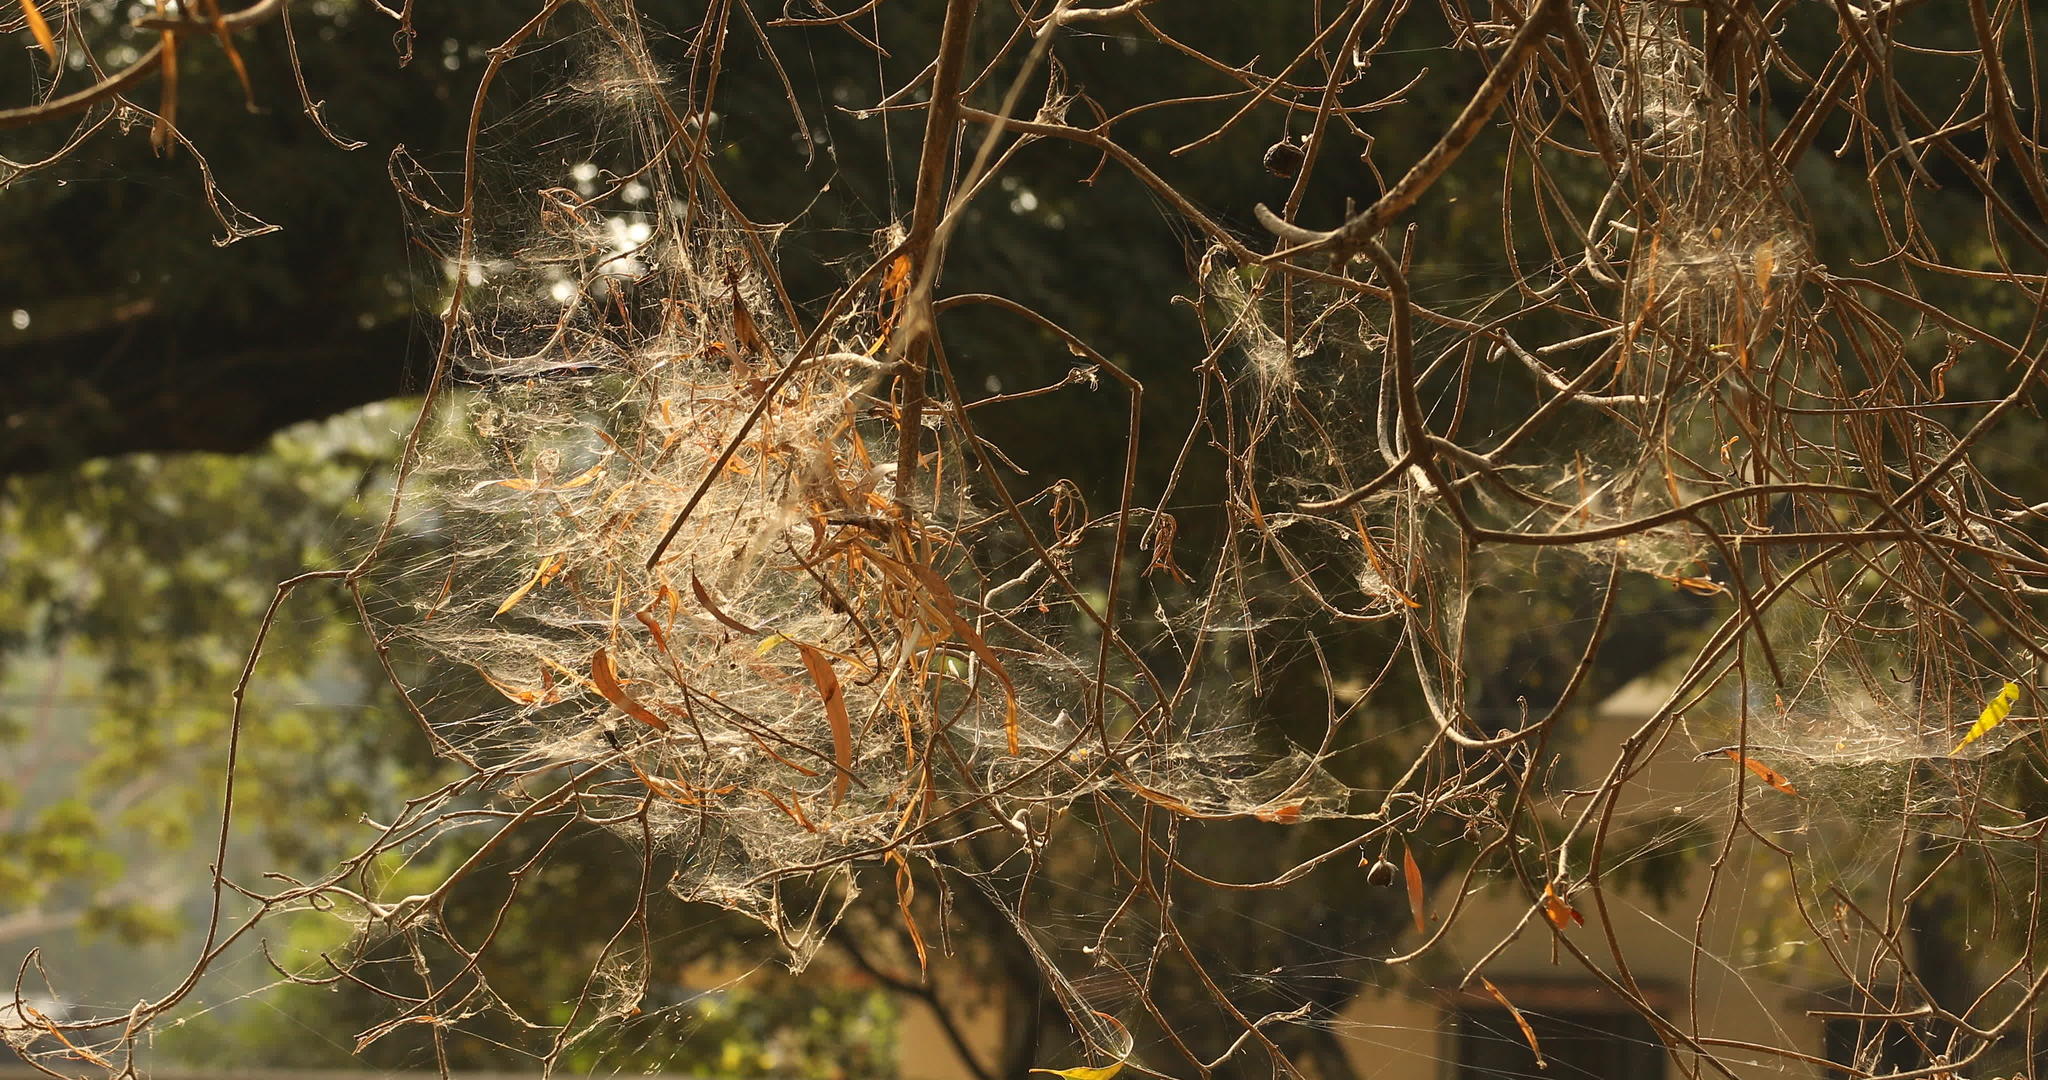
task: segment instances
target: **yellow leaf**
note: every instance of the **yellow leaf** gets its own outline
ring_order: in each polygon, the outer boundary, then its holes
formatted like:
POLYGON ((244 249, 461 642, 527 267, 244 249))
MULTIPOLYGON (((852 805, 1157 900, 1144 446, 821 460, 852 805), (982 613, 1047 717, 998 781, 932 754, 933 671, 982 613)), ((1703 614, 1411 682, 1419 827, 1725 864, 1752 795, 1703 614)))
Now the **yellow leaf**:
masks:
POLYGON ((1059 1070, 1038 1068, 1029 1071, 1033 1073, 1042 1073, 1067 1078, 1067 1080, 1109 1080, 1118 1075, 1125 1063, 1117 1062, 1108 1066, 1100 1067, 1077 1067, 1059 1070))
POLYGON ((557 555, 550 557, 544 557, 532 575, 519 587, 503 601, 493 614, 493 618, 503 614, 514 606, 533 589, 544 584, 566 564, 566 556, 557 555))
POLYGON ((756 649, 756 655, 761 657, 789 639, 778 633, 769 635, 760 642, 756 649))
POLYGON ((20 0, 20 4, 29 29, 39 45, 46 53, 54 66, 58 60, 58 51, 56 41, 51 29, 41 12, 35 0, 20 0))
POLYGON ((2007 682, 2000 694, 1989 702, 1973 726, 1951 752, 1953 756, 2000 724, 2007 716, 2018 699, 2020 689, 2016 683, 2007 682))

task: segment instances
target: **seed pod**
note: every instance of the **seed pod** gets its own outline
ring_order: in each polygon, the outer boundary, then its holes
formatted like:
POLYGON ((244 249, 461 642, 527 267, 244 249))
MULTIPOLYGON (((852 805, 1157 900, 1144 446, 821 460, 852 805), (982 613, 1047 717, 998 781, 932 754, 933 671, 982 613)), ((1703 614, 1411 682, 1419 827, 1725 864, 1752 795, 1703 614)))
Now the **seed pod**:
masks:
POLYGON ((1369 884, 1380 887, 1389 887, 1395 884, 1399 875, 1397 868, 1394 863, 1382 857, 1371 864, 1367 871, 1367 880, 1369 884))
POLYGON ((1266 169, 1279 177, 1292 179, 1298 174, 1305 160, 1303 145, 1290 138, 1284 137, 1266 150, 1263 160, 1266 169))

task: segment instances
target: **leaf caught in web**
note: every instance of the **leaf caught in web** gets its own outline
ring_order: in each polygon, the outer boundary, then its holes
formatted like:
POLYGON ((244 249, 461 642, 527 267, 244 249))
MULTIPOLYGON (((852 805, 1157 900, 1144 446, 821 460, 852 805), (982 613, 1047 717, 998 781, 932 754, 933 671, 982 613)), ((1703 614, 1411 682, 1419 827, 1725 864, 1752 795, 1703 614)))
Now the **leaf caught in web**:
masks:
POLYGON ((1800 793, 1784 776, 1772 768, 1730 747, 1723 751, 1728 757, 1744 766, 1767 784, 1786 794, 1796 796, 1800 793))
POLYGON ((1485 990, 1501 1005, 1505 1008, 1520 1029, 1534 1056, 1538 1069, 1547 1069, 1548 1064, 1543 1054, 1537 1037, 1532 1027, 1518 1008, 1488 979, 1481 977, 1480 981, 1485 990))
POLYGON ((593 656, 591 664, 592 682, 605 699, 628 715, 657 730, 667 731, 668 723, 631 697, 618 681, 613 663, 606 650, 600 648, 593 656))
POLYGON ((853 760, 852 733, 843 690, 827 656, 815 647, 799 642, 792 642, 796 647, 823 703, 833 738, 836 769, 833 787, 833 802, 835 806, 844 798, 849 785, 853 760))
POLYGON ((1034 1068, 1029 1072, 1047 1074, 1066 1078, 1066 1080, 1109 1080, 1119 1074, 1124 1065, 1122 1061, 1102 1067, 1076 1067, 1064 1069, 1054 1069, 1034 1068))
POLYGON ((1545 916, 1558 930, 1563 931, 1573 924, 1584 926, 1585 919, 1562 895, 1558 894, 1553 885, 1546 883, 1542 903, 1545 916))
POLYGON ((1950 752, 1951 756, 1955 755, 2003 722, 2017 701, 2020 690, 2016 683, 2008 682, 2000 693, 1987 704, 1980 716, 1964 737, 1950 752))

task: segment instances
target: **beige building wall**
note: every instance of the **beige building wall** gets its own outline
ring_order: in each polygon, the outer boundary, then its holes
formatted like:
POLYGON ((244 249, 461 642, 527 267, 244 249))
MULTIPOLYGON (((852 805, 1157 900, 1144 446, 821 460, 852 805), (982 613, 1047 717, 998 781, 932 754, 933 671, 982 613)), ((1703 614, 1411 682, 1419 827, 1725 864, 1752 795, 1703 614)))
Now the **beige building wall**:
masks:
MULTIPOLYGON (((1740 766, 1725 756, 1694 762, 1689 741, 1666 746, 1654 765, 1630 781, 1615 816, 1663 810, 1700 814, 1708 850, 1692 852, 1691 868, 1667 908, 1636 891, 1609 887, 1606 919, 1590 895, 1571 897, 1586 925, 1573 925, 1563 935, 1611 975, 1617 950, 1646 998, 1690 1036, 1792 1050, 1824 1057, 1821 1021, 1804 1015, 1814 990, 1798 972, 1798 956, 1776 951, 1769 936, 1780 912, 1763 911, 1758 896, 1782 894, 1763 885, 1766 874, 1783 874, 1782 863, 1757 856, 1761 846, 1745 838, 1737 841, 1701 918, 1713 861, 1729 831, 1731 787, 1740 766), (1695 926, 1704 947, 1695 958, 1695 926)), ((1427 967, 1391 994, 1363 994, 1345 1014, 1354 1068, 1371 1080, 1440 1080, 1457 1075, 1456 1008, 1495 1004, 1476 979, 1462 991, 1456 984, 1471 965, 1513 937, 1486 965, 1484 973, 1517 1007, 1527 1011, 1624 1011, 1628 1007, 1558 945, 1545 916, 1533 910, 1519 883, 1495 877, 1472 885, 1457 920, 1427 967)), ((1653 686, 1641 684, 1626 688, 1576 725, 1561 766, 1577 774, 1554 777, 1554 786, 1595 787, 1625 740, 1663 701, 1653 686)), ((1737 1075, 1819 1077, 1827 1071, 1814 1063, 1726 1045, 1710 1047, 1737 1075)), ((1429 900, 1433 921, 1452 909, 1461 882, 1448 879, 1429 900)), ((1789 798, 1750 779, 1747 799, 1789 798)), ((1667 1062, 1664 1076, 1680 1075, 1667 1062)), ((1613 1080, 1657 1080, 1636 1076, 1613 1080)))

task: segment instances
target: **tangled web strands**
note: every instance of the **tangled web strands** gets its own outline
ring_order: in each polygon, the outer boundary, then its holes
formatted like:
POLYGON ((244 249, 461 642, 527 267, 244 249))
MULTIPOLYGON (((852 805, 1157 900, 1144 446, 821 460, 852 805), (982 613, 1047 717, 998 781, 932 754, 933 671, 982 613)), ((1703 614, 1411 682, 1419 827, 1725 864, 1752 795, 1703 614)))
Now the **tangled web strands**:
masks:
MULTIPOLYGON (((743 912, 773 929, 800 970, 860 893, 859 867, 894 863, 907 909, 911 859, 934 861, 961 831, 1001 827, 1024 852, 1050 817, 1099 790, 1133 790, 1189 813, 1221 817, 1285 811, 1288 818, 1342 809, 1342 788, 1301 751, 1257 745, 1223 702, 1166 713, 1121 690, 1104 706, 1102 657, 1068 645, 1071 603, 1017 523, 972 490, 957 432, 941 421, 914 484, 902 484, 884 377, 911 286, 909 259, 896 255, 835 321, 807 341, 788 324, 765 237, 745 231, 686 165, 649 56, 600 6, 593 26, 550 28, 587 52, 546 104, 566 117, 519 114, 494 126, 484 157, 525 165, 569 128, 586 140, 558 175, 501 184, 485 169, 468 261, 450 267, 466 291, 452 318, 456 369, 475 389, 438 416, 415 473, 408 520, 449 542, 444 556, 393 568, 419 598, 389 628, 455 671, 474 670, 505 702, 479 715, 428 715, 438 734, 464 759, 501 778, 568 769, 575 812, 663 851, 674 895, 743 912)), ((1091 1031, 1114 1033, 1071 991, 1065 997, 1091 1031)))
MULTIPOLYGON (((1246 81, 1237 96, 1311 135, 1289 145, 1310 162, 1262 254, 1146 163, 1141 115, 1214 102, 1080 99, 1069 42, 1098 20, 1216 77, 1243 72, 1178 37, 1168 12, 1051 7, 991 38, 979 73, 940 35, 932 107, 959 111, 928 130, 912 224, 839 269, 843 289, 816 312, 793 302, 777 271, 786 232, 755 225, 719 177, 709 73, 730 25, 711 19, 672 72, 627 0, 552 4, 489 60, 519 86, 485 94, 458 178, 397 159, 422 243, 448 263, 447 394, 430 402, 397 508, 400 534, 440 543, 433 557, 372 554, 373 625, 437 746, 473 775, 414 806, 366 852, 426 844, 484 795, 514 805, 507 830, 565 816, 617 832, 674 894, 758 919, 801 969, 837 931, 892 927, 914 972, 971 907, 986 913, 1094 1055, 1177 1075, 1298 1067, 1365 983, 1430 955, 1471 986, 1540 929, 1700 1076, 1754 1060, 1805 1069, 1800 1041, 1731 1040, 1695 1007, 1744 977, 1846 985, 1866 1048, 1902 1033, 1955 1068, 1998 1060, 2031 1026, 2043 981, 2028 965, 2039 914, 2010 889, 2041 870, 2039 799, 2028 786, 2048 563, 2038 474, 2000 462, 2041 387, 2038 279, 2002 263, 2007 247, 2048 254, 2033 228, 2048 200, 2030 150, 1974 161, 1886 70, 1889 43, 1929 35, 1928 66, 1969 54, 1902 2, 1830 24, 1636 1, 1442 10, 1423 49, 1401 47, 1409 9, 1362 1, 1288 45, 1325 61, 1246 81), (1017 298, 928 298, 945 242, 1018 150, 1067 146, 1140 182, 1205 243, 1191 292, 1202 339, 1182 428, 1139 430, 1144 383, 1017 298), (1132 454, 1173 459, 1167 479, 1142 488, 1127 464, 1110 513, 1091 511, 1078 476, 1028 489, 974 421, 1051 395, 1126 394, 1132 454), (1643 912, 1618 879, 1662 856, 1704 852, 1677 936, 1700 958, 1676 1007, 1642 991, 1619 941, 1578 925, 1643 912), (1041 390, 962 401, 936 325, 970 317, 1039 329, 1094 365, 1041 390), (1411 161, 1379 162, 1363 125, 1404 100, 1379 82, 1407 51, 1484 71, 1463 118, 1411 161), (1984 954, 2012 961, 1963 998, 1925 978, 1898 933, 1941 890, 1996 895, 1984 954), (1273 924, 1355 935, 1325 949, 1346 975, 1300 975, 1230 950, 1219 922, 1245 940, 1247 895, 1273 924), (1631 665, 1656 674, 1660 700, 1625 738, 1577 739, 1570 724, 1631 665), (1394 182, 1348 225, 1311 231, 1312 179, 1359 155, 1394 182), (1773 909, 1771 933, 1825 944, 1774 967, 1708 931, 1741 902, 1773 909), (1358 855, 1393 891, 1290 921, 1288 896, 1347 873, 1358 855), (1866 206, 1801 181, 1821 136, 1856 150, 1866 206), (1435 197, 1487 161, 1499 163, 1499 242, 1477 243, 1471 196, 1435 197), (1959 216, 1928 170, 1934 153, 1986 198, 1959 216), (1468 895, 1512 895, 1516 930, 1473 924, 1468 895), (2020 684, 2013 719, 1961 743, 2007 680, 2020 684), (1789 117, 1769 90, 1774 71, 1806 88, 1789 117), (1439 269, 1483 249, 1482 288, 1439 269), (1088 108, 1128 111, 1092 127, 1068 119, 1088 108), (446 687, 486 684, 487 709, 446 687)), ((362 862, 266 903, 360 912, 365 934, 443 935, 460 962, 406 1021, 511 1008, 433 911, 445 889, 393 904, 350 891, 362 862)), ((548 1026, 550 1063, 586 1026, 640 1009, 648 968, 608 953, 570 1020, 548 1026)), ((1986 138, 2011 141, 2003 44, 2029 14, 1970 5, 1986 138)), ((843 35, 846 20, 788 18, 775 33, 843 35)), ((26 1021, 6 1028, 20 1047, 60 1053, 26 1021)))

